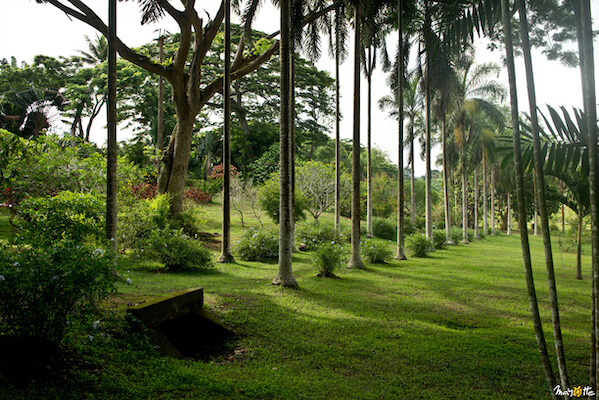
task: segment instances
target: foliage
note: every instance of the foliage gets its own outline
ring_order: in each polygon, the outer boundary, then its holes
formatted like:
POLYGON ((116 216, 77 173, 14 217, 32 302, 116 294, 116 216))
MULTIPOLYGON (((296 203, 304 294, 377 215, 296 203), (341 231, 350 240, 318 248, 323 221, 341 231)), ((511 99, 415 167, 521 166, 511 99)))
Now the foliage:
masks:
POLYGON ((273 143, 270 148, 263 153, 259 158, 248 166, 248 176, 250 176, 256 184, 260 184, 266 181, 274 174, 276 174, 279 169, 280 147, 278 143, 273 143))
POLYGON ((296 168, 296 180, 298 188, 305 197, 307 209, 310 212, 314 219, 318 219, 321 213, 334 205, 335 199, 335 168, 333 164, 326 164, 316 161, 308 161, 299 164, 296 168))
POLYGON ((20 218, 18 222, 19 231, 18 240, 39 245, 47 245, 67 239, 79 243, 89 240, 96 242, 101 241, 104 236, 105 214, 105 204, 97 195, 68 192, 62 192, 53 197, 28 198, 21 203, 20 218))
MULTIPOLYGON (((275 172, 262 186, 258 192, 258 201, 261 207, 266 213, 275 223, 279 224, 279 207, 280 191, 279 174, 275 172)), ((306 204, 306 200, 302 193, 296 188, 295 195, 295 221, 306 218, 305 214, 306 204)))
POLYGON ((251 261, 257 261, 261 260, 274 259, 278 257, 279 247, 279 242, 277 236, 263 229, 253 227, 244 231, 243 235, 236 245, 235 248, 236 253, 240 259, 251 261))
POLYGON ((438 229, 434 229, 433 232, 433 244, 435 249, 439 250, 444 248, 445 246, 446 238, 447 240, 445 230, 438 229))
POLYGON ((308 221, 302 222, 296 225, 296 239, 306 245, 306 249, 309 250, 316 246, 326 243, 340 243, 341 239, 338 233, 337 233, 333 224, 324 223, 317 220, 308 221))
POLYGON ((372 192, 373 214, 375 217, 387 218, 391 217, 397 208, 397 180, 392 178, 386 173, 380 173, 373 176, 372 181, 372 192))
POLYGON ((361 241, 361 251, 362 255, 366 258, 368 262, 373 263, 384 263, 390 260, 393 256, 392 250, 388 249, 388 244, 386 241, 375 239, 369 239, 361 241))
POLYGON ((372 221, 373 228, 373 232, 374 236, 382 239, 391 240, 396 240, 397 236, 397 225, 395 221, 387 218, 374 217, 372 221))
POLYGON ((209 204, 212 200, 212 196, 210 192, 201 189, 196 187, 190 187, 185 190, 184 195, 184 200, 188 200, 192 201, 197 204, 209 204))
POLYGON ((419 234, 414 234, 406 237, 406 242, 405 247, 409 255, 416 257, 426 257, 431 248, 431 242, 427 239, 425 235, 419 234))
POLYGON ((335 270, 341 267, 345 263, 347 262, 346 257, 346 252, 344 252, 342 247, 337 243, 332 241, 332 242, 323 243, 316 246, 312 259, 312 263, 318 268, 319 276, 323 276, 328 277, 333 276, 335 270))
POLYGON ((143 200, 152 199, 156 196, 157 192, 157 188, 156 184, 153 184, 145 182, 140 182, 138 183, 133 183, 131 186, 131 194, 137 199, 143 200))
POLYGON ((450 236, 455 245, 461 243, 461 241, 463 237, 463 233, 462 228, 456 226, 452 226, 450 232, 450 236))
POLYGON ((212 253, 198 242, 192 239, 181 230, 171 229, 166 229, 153 232, 150 239, 152 252, 165 266, 168 270, 175 271, 180 271, 194 269, 204 270, 215 267, 212 258, 212 253))
POLYGON ((47 346, 55 349, 62 340, 69 323, 84 316, 94 315, 97 311, 98 302, 114 291, 114 284, 116 277, 113 272, 113 256, 109 253, 72 240, 63 240, 52 246, 28 248, 19 253, 14 254, 5 250, 0 251, 0 333, 42 350, 47 346))

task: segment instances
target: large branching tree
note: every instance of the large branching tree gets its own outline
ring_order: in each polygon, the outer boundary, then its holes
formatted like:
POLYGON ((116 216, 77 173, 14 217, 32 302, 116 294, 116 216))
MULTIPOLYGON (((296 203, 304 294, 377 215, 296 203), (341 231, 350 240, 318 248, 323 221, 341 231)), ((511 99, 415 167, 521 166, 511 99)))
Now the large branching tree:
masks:
MULTIPOLYGON (((217 76, 208 81, 204 79, 205 59, 224 19, 224 4, 212 18, 208 16, 205 23, 198 13, 195 0, 186 0, 177 8, 170 0, 138 0, 142 10, 141 23, 155 22, 167 16, 173 19, 179 27, 180 33, 177 50, 173 58, 161 63, 153 60, 128 46, 117 37, 115 45, 121 57, 150 72, 163 77, 172 86, 177 122, 162 157, 163 166, 159 178, 159 191, 171 194, 171 213, 177 213, 182 210, 182 194, 185 184, 192 141, 192 134, 196 117, 211 98, 223 88, 223 75, 217 76)), ((256 45, 245 33, 241 37, 231 64, 231 80, 234 81, 252 72, 269 59, 279 48, 279 41, 274 39, 279 34, 276 32, 268 37, 268 41, 256 45)), ((85 23, 107 36, 109 27, 90 6, 81 0, 37 0, 38 3, 48 3, 63 11, 68 15, 85 23)), ((304 23, 310 22, 335 8, 334 4, 315 11, 304 19, 304 23)))

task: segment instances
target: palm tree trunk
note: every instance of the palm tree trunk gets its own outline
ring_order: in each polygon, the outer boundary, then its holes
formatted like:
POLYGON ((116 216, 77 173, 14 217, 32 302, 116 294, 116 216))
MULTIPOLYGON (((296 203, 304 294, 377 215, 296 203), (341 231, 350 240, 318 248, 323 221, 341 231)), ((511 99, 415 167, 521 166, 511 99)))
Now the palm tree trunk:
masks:
POLYGON ((534 236, 538 236, 539 232, 538 231, 538 211, 539 213, 538 206, 538 202, 536 194, 538 189, 537 190, 537 186, 536 179, 533 179, 534 193, 535 193, 534 200, 534 212, 533 225, 534 223, 533 232, 534 236))
MULTIPOLYGON (((431 52, 433 51, 430 47, 429 38, 425 38, 426 44, 426 80, 425 85, 426 117, 425 140, 425 161, 426 165, 425 184, 425 224, 426 238, 432 242, 432 183, 431 160, 431 149, 432 145, 431 128, 431 69, 431 52)), ((429 6, 425 4, 425 24, 427 27, 425 31, 427 35, 430 34, 431 19, 429 6)))
MULTIPOLYGON (((158 98, 157 128, 156 139, 156 160, 158 172, 160 172, 161 165, 160 162, 160 158, 163 147, 164 125, 164 106, 163 102, 164 92, 164 78, 159 75, 158 98)), ((159 43, 159 59, 161 63, 164 61, 164 50, 163 52, 164 37, 160 30, 159 43)))
POLYGON ((483 212, 483 231, 485 236, 488 235, 488 180, 487 165, 486 158, 487 157, 483 156, 483 212))
POLYGON ((446 244, 451 245, 455 244, 452 239, 451 234, 451 220, 449 202, 449 177, 450 175, 448 170, 447 155, 446 143, 447 135, 447 122, 445 116, 442 121, 442 152, 443 174, 444 205, 445 222, 446 244))
POLYGON ((478 216, 478 166, 475 166, 474 173, 474 228, 475 234, 474 236, 476 239, 480 239, 479 231, 478 216))
POLYGON ((116 32, 117 17, 116 0, 110 0, 108 5, 109 9, 108 60, 108 92, 107 123, 108 127, 107 132, 107 179, 106 222, 106 236, 109 241, 110 239, 113 250, 117 250, 117 150, 117 81, 116 77, 117 71, 116 32))
POLYGON ((491 228, 491 236, 495 236, 496 232, 495 227, 495 187, 496 189, 495 171, 493 167, 491 169, 491 202, 490 206, 491 228))
POLYGON ((297 282, 293 276, 292 269, 291 235, 292 226, 291 221, 292 212, 291 195, 291 183, 290 168, 291 158, 290 154, 291 130, 290 122, 291 110, 291 69, 290 4, 290 0, 280 1, 281 18, 280 71, 281 108, 280 113, 280 194, 279 249, 279 258, 278 273, 272 283, 276 285, 282 284, 287 287, 298 287, 297 282))
MULTIPOLYGON (((524 196, 524 184, 521 152, 517 95, 512 37, 511 16, 508 0, 501 0, 502 17, 503 25, 510 93, 511 109, 511 118, 513 135, 514 161, 516 176, 517 197, 519 222, 521 226, 526 226, 526 206, 524 196)), ((540 317, 534 282, 527 229, 521 229, 520 234, 529 304, 531 312, 536 339, 547 382, 553 399, 558 400, 557 396, 553 391, 556 383, 548 353, 540 317)))
POLYGON ((595 343, 595 371, 594 382, 599 382, 599 201, 598 197, 599 189, 599 150, 597 146, 597 127, 596 122, 597 118, 595 84, 593 36, 590 4, 590 0, 580 0, 581 30, 580 40, 582 41, 581 65, 583 80, 584 107, 586 116, 588 131, 587 137, 589 152, 589 178, 591 213, 591 239, 592 257, 594 333, 595 343))
POLYGON ((224 50, 224 77, 223 92, 224 114, 223 147, 223 197, 222 220, 222 244, 221 253, 217 260, 220 263, 232 263, 235 261, 231 250, 231 238, 230 231, 231 227, 230 218, 230 209, 231 205, 230 198, 230 157, 231 109, 231 63, 230 59, 231 43, 231 37, 230 0, 225 0, 225 27, 224 50))
POLYGON ((569 383, 562 337, 556 284, 549 226, 549 218, 545 195, 545 182, 543 168, 544 161, 542 157, 539 134, 536 99, 529 39, 528 34, 528 25, 524 0, 518 0, 520 24, 520 30, 525 63, 532 128, 534 161, 535 167, 535 181, 537 185, 536 198, 540 215, 545 254, 546 267, 553 326, 554 338, 561 381, 563 387, 569 387, 569 383))
POLYGON ((403 97, 404 79, 404 65, 403 61, 404 55, 402 17, 402 0, 398 0, 398 61, 399 59, 398 78, 398 196, 397 200, 398 204, 398 212, 397 216, 398 220, 397 233, 397 249, 395 259, 400 260, 406 260, 404 249, 404 175, 403 170, 404 120, 404 101, 403 97))
POLYGON ((580 205, 579 204, 578 221, 577 244, 577 250, 576 269, 576 273, 575 278, 581 280, 582 278, 582 261, 581 257, 582 251, 582 237, 583 217, 580 205))
MULTIPOLYGON (((340 151, 340 85, 339 81, 340 77, 339 34, 336 28, 335 43, 336 48, 335 51, 335 177, 335 228, 337 232, 340 232, 340 218, 341 196, 341 182, 340 151)), ((340 18, 339 11, 337 8, 335 19, 340 18)))
MULTIPOLYGON (((507 196, 507 234, 509 237, 512 233, 512 227, 511 198, 511 193, 508 193, 507 196)), ((523 228, 521 225, 520 229, 522 230, 522 229, 526 230, 526 226, 525 224, 523 228)))
POLYGON ((467 201, 468 197, 467 193, 467 174, 466 170, 465 159, 462 163, 462 231, 463 237, 461 243, 465 244, 469 244, 468 233, 468 206, 467 201))
POLYGON ((410 128, 410 156, 409 154, 410 159, 410 163, 411 167, 410 174, 411 206, 411 223, 413 228, 415 228, 416 208, 415 185, 415 168, 414 164, 415 160, 414 143, 414 127, 412 121, 410 128))
POLYGON ((368 50, 368 54, 366 62, 368 63, 367 68, 367 144, 367 236, 371 238, 373 235, 372 219, 373 215, 372 192, 372 162, 371 157, 372 153, 371 144, 371 130, 372 122, 371 118, 372 114, 371 110, 372 106, 372 89, 371 85, 372 81, 372 46, 369 46, 368 50))
POLYGON ((354 50, 354 88, 353 131, 352 154, 352 205, 351 218, 352 222, 351 239, 351 257, 348 264, 348 268, 365 268, 364 264, 361 258, 360 239, 361 232, 360 231, 360 75, 361 71, 360 66, 360 48, 361 44, 360 37, 360 22, 361 18, 360 3, 355 1, 354 6, 354 27, 355 31, 354 50))

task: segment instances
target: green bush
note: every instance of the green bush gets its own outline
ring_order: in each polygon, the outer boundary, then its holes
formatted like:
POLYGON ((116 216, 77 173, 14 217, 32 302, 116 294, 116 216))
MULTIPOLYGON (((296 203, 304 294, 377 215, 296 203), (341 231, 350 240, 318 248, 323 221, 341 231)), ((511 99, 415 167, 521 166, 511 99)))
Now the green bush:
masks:
POLYGON ((438 229, 434 229, 436 230, 433 230, 433 244, 435 249, 439 250, 444 248, 446 241, 446 235, 445 230, 438 229))
POLYGON ((153 233, 151 241, 152 245, 152 253, 164 264, 166 268, 172 271, 177 271, 193 269, 198 269, 203 270, 213 268, 214 264, 211 252, 207 249, 202 247, 200 243, 192 239, 180 230, 168 229, 153 233))
POLYGON ((0 328, 0 335, 43 349, 48 345, 49 352, 60 344, 68 326, 83 317, 88 317, 97 313, 98 302, 114 291, 114 284, 116 277, 113 272, 114 259, 112 255, 101 249, 70 240, 64 240, 45 248, 29 247, 16 255, 0 249, 0 328))
MULTIPOLYGON (((258 192, 258 202, 260 206, 273 221, 277 224, 279 223, 279 206, 280 204, 279 199, 280 195, 279 178, 279 174, 273 174, 261 187, 258 192)), ((305 214, 306 200, 300 191, 296 189, 295 194, 295 221, 306 218, 305 214)))
POLYGON ((416 215, 415 220, 415 226, 414 228, 418 231, 423 231, 425 228, 426 221, 425 217, 420 216, 416 215))
POLYGON ((374 236, 382 239, 391 240, 396 240, 397 236, 397 225, 396 221, 390 219, 374 217, 372 221, 373 227, 373 232, 374 236))
POLYGON ((333 224, 322 223, 317 220, 312 220, 297 224, 295 235, 297 240, 306 245, 306 250, 309 250, 318 245, 331 242, 340 243, 341 241, 340 235, 337 233, 333 224))
POLYGON ((62 192, 53 197, 26 198, 21 204, 20 218, 18 223, 19 231, 19 239, 38 245, 46 245, 66 239, 78 242, 82 242, 87 240, 100 241, 105 237, 105 203, 97 195, 68 192, 62 192))
POLYGON ((415 226, 411 223, 411 219, 409 215, 407 214, 405 214, 404 225, 404 235, 411 235, 415 233, 417 231, 416 230, 415 226))
POLYGON ((342 246, 334 242, 324 243, 316 246, 312 260, 312 263, 318 268, 319 276, 330 277, 334 275, 334 271, 347 261, 345 256, 346 254, 343 250, 342 246))
POLYGON ((426 257, 431 248, 431 242, 427 239, 425 235, 419 234, 415 234, 407 237, 405 246, 408 254, 414 257, 426 257))
POLYGON ((460 243, 461 243, 463 237, 463 233, 461 228, 460 227, 452 226, 451 229, 450 233, 452 240, 456 245, 460 243))
POLYGON ((241 238, 237 243, 234 250, 240 259, 250 261, 255 261, 278 258, 279 248, 279 241, 277 236, 262 229, 254 228, 246 229, 241 238))
POLYGON ((361 251, 362 255, 366 258, 368 262, 373 263, 384 263, 388 261, 392 258, 393 254, 392 250, 388 249, 388 244, 387 242, 375 239, 368 239, 361 242, 361 251))

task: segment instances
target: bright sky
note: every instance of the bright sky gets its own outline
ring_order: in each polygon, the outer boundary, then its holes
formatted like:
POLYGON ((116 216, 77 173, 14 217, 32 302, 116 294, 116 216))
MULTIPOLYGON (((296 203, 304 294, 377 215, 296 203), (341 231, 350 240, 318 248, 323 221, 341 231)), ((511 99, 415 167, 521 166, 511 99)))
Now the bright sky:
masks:
MULTIPOLYGON (((19 61, 31 62, 34 56, 40 54, 58 57, 75 55, 77 50, 87 50, 84 35, 95 36, 95 30, 79 21, 70 19, 63 13, 49 4, 38 4, 33 0, 0 0, 0 59, 14 57, 19 61)), ((537 102, 543 110, 545 103, 553 106, 582 107, 582 96, 579 70, 566 68, 555 62, 548 61, 539 53, 533 53, 537 102)), ((141 26, 137 1, 122 2, 118 1, 118 35, 130 48, 147 43, 157 36, 157 29, 165 29, 170 32, 177 32, 177 27, 168 16, 159 23, 141 26)), ((393 162, 397 162, 397 122, 390 119, 374 104, 373 109, 373 123, 372 128, 374 145, 387 152, 393 162)), ((342 82, 341 105, 344 118, 341 125, 342 137, 351 139, 352 129, 353 63, 351 57, 341 66, 342 82)), ((278 11, 267 5, 260 10, 254 27, 268 33, 278 30, 278 11)), ((521 58, 516 60, 520 110, 528 112, 523 62, 521 58)), ((378 70, 373 76, 373 101, 377 102, 379 98, 389 93, 384 74, 378 70)), ((366 144, 366 81, 362 80, 362 143, 366 144)), ((334 62, 328 58, 327 50, 323 48, 323 57, 317 63, 318 68, 328 70, 334 78, 334 62)), ((491 53, 480 47, 477 57, 478 62, 499 61, 499 52, 491 53)), ((217 0, 204 0, 198 7, 213 16, 221 2, 217 0)), ((96 123, 92 139, 101 145, 105 140, 103 125, 99 119, 96 123)), ((107 2, 89 1, 96 12, 106 20, 107 2)), ((591 0, 592 15, 599 16, 599 1, 591 0)), ((416 161, 416 175, 424 175, 424 162, 416 161)), ((595 65, 599 66, 599 42, 595 40, 595 65)), ((131 134, 121 129, 118 140, 125 140, 131 134)), ((504 70, 499 79, 507 85, 507 74, 504 70)), ((389 48, 394 49, 395 44, 390 40, 389 48)))

